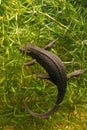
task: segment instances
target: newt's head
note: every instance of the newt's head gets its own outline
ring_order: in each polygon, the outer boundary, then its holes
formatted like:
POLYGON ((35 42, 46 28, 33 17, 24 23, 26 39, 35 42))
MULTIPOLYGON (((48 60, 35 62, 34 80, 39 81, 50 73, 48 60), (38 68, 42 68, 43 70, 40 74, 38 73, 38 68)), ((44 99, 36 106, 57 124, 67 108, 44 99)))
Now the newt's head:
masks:
POLYGON ((24 44, 20 45, 19 49, 21 53, 22 51, 23 55, 24 53, 29 54, 31 53, 31 48, 34 46, 30 43, 26 43, 28 44, 24 44))

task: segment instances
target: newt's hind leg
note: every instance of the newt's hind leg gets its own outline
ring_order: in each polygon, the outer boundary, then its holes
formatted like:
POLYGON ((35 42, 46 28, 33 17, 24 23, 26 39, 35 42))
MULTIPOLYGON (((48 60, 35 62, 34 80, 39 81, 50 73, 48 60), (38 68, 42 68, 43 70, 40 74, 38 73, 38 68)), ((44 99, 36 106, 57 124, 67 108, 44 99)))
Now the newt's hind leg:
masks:
POLYGON ((34 60, 30 61, 31 62, 24 63, 24 66, 30 66, 35 64, 36 62, 35 58, 34 60))
POLYGON ((67 74, 67 80, 73 77, 76 77, 84 73, 84 70, 78 69, 80 70, 75 70, 74 72, 67 74))
POLYGON ((50 80, 50 76, 45 74, 39 73, 37 73, 36 76, 37 78, 46 79, 50 80))

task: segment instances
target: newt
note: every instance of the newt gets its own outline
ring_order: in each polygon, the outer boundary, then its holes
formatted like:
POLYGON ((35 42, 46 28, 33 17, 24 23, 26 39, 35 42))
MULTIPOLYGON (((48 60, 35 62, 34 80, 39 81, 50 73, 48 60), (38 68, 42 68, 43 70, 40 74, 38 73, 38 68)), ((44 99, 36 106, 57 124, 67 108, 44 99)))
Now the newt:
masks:
MULTIPOLYGON (((25 65, 31 65, 37 62, 45 69, 48 74, 49 75, 38 74, 37 77, 39 77, 43 79, 47 79, 49 80, 57 86, 58 94, 57 93, 57 98, 55 104, 52 109, 47 112, 39 114, 37 113, 35 113, 28 108, 27 104, 23 101, 23 102, 25 106, 25 107, 32 116, 40 118, 46 118, 53 114, 58 110, 59 106, 59 105, 63 100, 65 95, 67 83, 67 80, 71 78, 72 77, 78 76, 79 75, 83 73, 83 70, 75 70, 77 71, 73 72, 72 73, 67 75, 66 73, 66 69, 64 64, 60 58, 58 56, 47 50, 45 50, 51 48, 48 46, 44 47, 46 48, 41 48, 33 45, 31 44, 26 44, 26 46, 21 45, 20 48, 19 48, 22 53, 25 53, 35 59, 36 60, 32 60, 34 61, 30 63, 25 63, 25 65)), ((53 45, 54 43, 54 42, 52 43, 53 45)), ((49 45, 53 46, 51 44, 49 45)))

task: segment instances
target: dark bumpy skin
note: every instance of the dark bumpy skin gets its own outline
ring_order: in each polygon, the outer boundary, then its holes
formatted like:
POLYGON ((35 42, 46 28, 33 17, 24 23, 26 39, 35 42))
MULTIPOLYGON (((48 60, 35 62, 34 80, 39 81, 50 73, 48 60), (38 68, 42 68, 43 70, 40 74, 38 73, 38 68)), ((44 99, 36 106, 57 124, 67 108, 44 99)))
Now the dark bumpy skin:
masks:
POLYGON ((36 59, 37 62, 46 70, 49 75, 50 78, 48 79, 52 82, 57 86, 58 92, 57 99, 55 103, 55 106, 49 111, 45 113, 40 114, 32 112, 27 106, 24 102, 26 108, 29 112, 32 115, 39 118, 46 118, 53 114, 53 113, 57 111, 58 107, 59 104, 63 101, 66 90, 67 82, 67 78, 66 71, 65 67, 63 63, 60 59, 59 57, 52 53, 48 51, 32 45, 31 44, 27 44, 26 47, 21 46, 20 49, 21 52, 24 53, 25 53, 35 59, 36 59))

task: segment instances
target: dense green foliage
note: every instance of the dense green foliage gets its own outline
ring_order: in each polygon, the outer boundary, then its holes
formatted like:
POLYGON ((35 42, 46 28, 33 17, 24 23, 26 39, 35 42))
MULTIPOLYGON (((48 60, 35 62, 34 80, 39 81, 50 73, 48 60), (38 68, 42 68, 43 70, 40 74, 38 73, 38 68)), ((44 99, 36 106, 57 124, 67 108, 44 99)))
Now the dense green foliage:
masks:
POLYGON ((1 0, 0 3, 0 129, 3 130, 63 130, 87 130, 87 4, 86 0, 81 1, 81 0, 37 0, 1 0), (76 78, 71 79, 68 81, 66 94, 63 102, 60 106, 59 111, 51 117, 47 119, 39 119, 32 117, 25 109, 22 100, 25 100, 32 110, 38 112, 42 112, 46 111, 52 107, 54 103, 57 94, 55 85, 48 81, 44 80, 37 79, 35 73, 39 71, 44 71, 38 63, 33 66, 29 67, 24 67, 23 63, 32 59, 24 55, 20 54, 19 49, 20 44, 30 42, 38 46, 43 47, 56 38, 58 39, 53 47, 51 51, 60 57, 64 63, 66 67, 67 73, 69 73, 77 69, 84 69, 84 74, 76 78))

